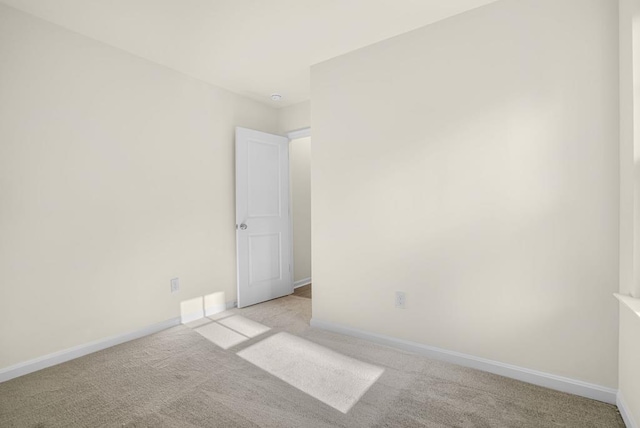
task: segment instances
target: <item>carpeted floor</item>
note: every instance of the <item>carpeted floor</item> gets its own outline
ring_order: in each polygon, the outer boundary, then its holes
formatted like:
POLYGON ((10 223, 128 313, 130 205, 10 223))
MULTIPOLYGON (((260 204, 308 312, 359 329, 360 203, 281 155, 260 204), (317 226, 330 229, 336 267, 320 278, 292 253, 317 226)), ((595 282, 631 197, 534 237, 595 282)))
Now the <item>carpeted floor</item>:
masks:
POLYGON ((615 406, 554 391, 490 374, 426 358, 344 336, 309 328, 311 299, 290 296, 233 312, 272 329, 224 351, 188 326, 180 326, 0 384, 0 427, 368 427, 625 427, 615 406), (235 354, 283 330, 363 362, 384 368, 384 372, 355 405, 345 414, 297 389, 235 354))
POLYGON ((312 284, 308 284, 294 289, 294 291, 293 295, 296 296, 308 298, 312 298, 312 284))

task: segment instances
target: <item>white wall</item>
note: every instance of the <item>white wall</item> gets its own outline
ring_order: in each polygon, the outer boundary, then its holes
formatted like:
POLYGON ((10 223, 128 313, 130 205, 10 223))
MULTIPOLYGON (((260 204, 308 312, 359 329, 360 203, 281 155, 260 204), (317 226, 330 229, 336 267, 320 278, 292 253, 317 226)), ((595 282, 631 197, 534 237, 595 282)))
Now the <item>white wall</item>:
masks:
POLYGON ((288 132, 291 131, 309 127, 311 118, 310 101, 307 101, 279 109, 278 110, 278 124, 279 132, 284 135, 288 132))
POLYGON ((312 67, 313 132, 312 217, 313 249, 313 318, 614 388, 617 384, 618 308, 612 295, 618 288, 619 167, 618 132, 618 8, 610 0, 503 0, 312 67), (394 291, 406 291, 407 309, 394 309, 394 291))
MULTIPOLYGON (((640 136, 635 131, 640 125, 640 86, 638 82, 640 75, 640 0, 619 0, 620 83, 620 294, 640 297, 640 275, 638 263, 640 259, 640 169, 638 165, 640 158, 640 136)), ((640 317, 633 313, 626 305, 620 303, 619 350, 619 395, 628 407, 627 411, 636 424, 640 424, 640 326, 640 317)))
POLYGON ((640 85, 638 73, 640 69, 640 0, 620 0, 619 6, 620 96, 620 293, 640 297, 640 260, 633 254, 640 254, 640 215, 636 215, 640 210, 640 169, 637 165, 640 160, 640 137, 634 130, 640 128, 640 85))
POLYGON ((311 278, 311 182, 311 159, 310 155, 311 145, 311 138, 294 139, 290 143, 291 198, 292 203, 294 259, 294 281, 300 281, 311 278))
POLYGON ((619 15, 620 87, 620 251, 620 292, 624 294, 631 294, 635 287, 634 236, 635 225, 634 210, 635 187, 634 130, 634 90, 633 71, 634 65, 632 24, 634 12, 634 4, 637 0, 620 0, 619 15))
POLYGON ((636 313, 623 304, 620 307, 620 362, 619 393, 627 407, 626 410, 629 417, 635 422, 637 427, 640 422, 640 318, 640 313, 636 313))
POLYGON ((235 301, 234 160, 234 129, 236 125, 278 133, 276 111, 95 41, 0 5, 0 230, 0 368, 66 348, 129 331, 180 315, 180 301, 216 292, 224 292, 223 301, 235 301), (181 277, 181 292, 171 296, 169 282, 171 277, 181 277))

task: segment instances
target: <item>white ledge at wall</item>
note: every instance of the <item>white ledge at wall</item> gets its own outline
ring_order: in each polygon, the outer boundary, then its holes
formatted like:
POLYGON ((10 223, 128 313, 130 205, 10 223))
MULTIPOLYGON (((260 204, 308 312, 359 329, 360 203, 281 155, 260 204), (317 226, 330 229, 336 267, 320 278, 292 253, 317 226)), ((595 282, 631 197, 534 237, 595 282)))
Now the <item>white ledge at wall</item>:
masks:
POLYGON ((148 326, 138 330, 97 340, 42 356, 4 368, 0 368, 0 383, 43 369, 78 358, 114 346, 174 327, 180 324, 180 318, 174 318, 148 326))
POLYGON ((616 404, 620 412, 620 414, 624 422, 626 428, 639 428, 638 426, 632 418, 629 408, 627 404, 620 391, 619 391, 617 395, 616 404))
POLYGON ((614 296, 621 302, 630 308, 636 315, 640 317, 640 299, 638 298, 633 297, 619 294, 614 292, 614 296))
POLYGON ((564 392, 612 404, 616 403, 617 390, 610 388, 535 370, 508 364, 414 342, 357 329, 331 322, 312 318, 310 322, 311 326, 317 328, 342 334, 401 349, 432 358, 496 374, 529 383, 564 392))
POLYGON ((310 137, 311 135, 311 128, 307 127, 308 128, 304 128, 288 132, 287 136, 290 140, 294 140, 296 139, 310 137))

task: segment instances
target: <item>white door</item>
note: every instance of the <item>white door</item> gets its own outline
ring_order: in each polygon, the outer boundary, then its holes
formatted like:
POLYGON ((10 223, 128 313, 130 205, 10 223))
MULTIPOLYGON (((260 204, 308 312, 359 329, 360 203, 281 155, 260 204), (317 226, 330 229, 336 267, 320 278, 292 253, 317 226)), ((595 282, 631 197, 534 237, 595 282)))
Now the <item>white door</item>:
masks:
POLYGON ((238 284, 238 308, 291 294, 293 290, 291 262, 292 251, 289 206, 289 163, 288 138, 239 127, 236 130, 236 225, 238 284))

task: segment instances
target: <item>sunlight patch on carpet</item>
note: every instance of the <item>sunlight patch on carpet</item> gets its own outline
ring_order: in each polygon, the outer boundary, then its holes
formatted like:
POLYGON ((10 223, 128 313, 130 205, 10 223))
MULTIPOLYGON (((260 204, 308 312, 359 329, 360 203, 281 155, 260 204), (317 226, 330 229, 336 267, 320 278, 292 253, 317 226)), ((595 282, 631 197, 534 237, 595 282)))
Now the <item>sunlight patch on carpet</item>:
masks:
POLYGON ((218 323, 225 326, 250 338, 252 338, 264 333, 270 330, 270 328, 264 325, 246 318, 238 315, 239 316, 234 316, 220 320, 218 323))
POLYGON ((227 311, 220 312, 216 314, 208 315, 207 317, 212 320, 217 321, 234 315, 234 312, 229 310, 225 310, 227 311))
POLYGON ((227 349, 238 344, 248 340, 248 337, 242 335, 228 328, 214 322, 194 329, 204 337, 223 349, 227 349))
POLYGON ((322 346, 296 336, 283 332, 274 335, 237 353, 237 355, 251 363, 326 404, 344 413, 348 412, 351 408, 377 380, 383 373, 384 369, 346 356, 322 346))
POLYGON ((212 322, 210 319, 206 318, 202 318, 183 324, 190 328, 195 329, 204 325, 208 324, 212 322))

